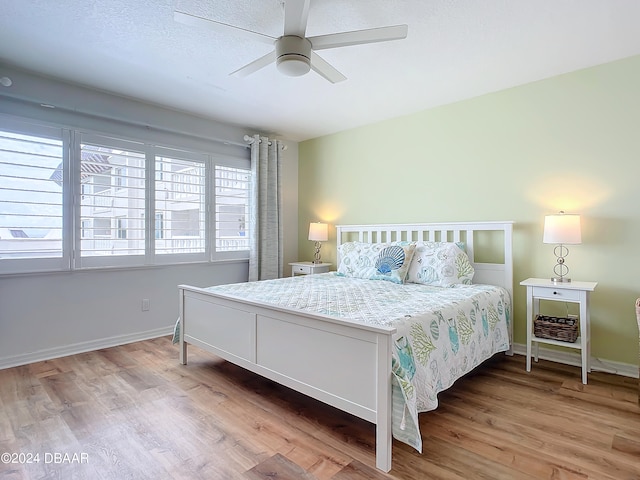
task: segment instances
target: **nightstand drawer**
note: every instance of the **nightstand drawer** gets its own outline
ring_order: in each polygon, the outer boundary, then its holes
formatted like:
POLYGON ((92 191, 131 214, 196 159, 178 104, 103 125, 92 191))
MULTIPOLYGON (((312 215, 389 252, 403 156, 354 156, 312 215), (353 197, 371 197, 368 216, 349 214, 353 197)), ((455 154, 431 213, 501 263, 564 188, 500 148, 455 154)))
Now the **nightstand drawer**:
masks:
POLYGON ((563 301, 573 301, 578 302, 580 299, 580 291, 576 290, 571 290, 561 287, 557 288, 551 287, 532 287, 532 294, 534 298, 539 298, 563 301))
POLYGON ((307 274, 311 273, 311 266, 299 265, 293 265, 292 268, 292 273, 293 275, 300 274, 307 274))
POLYGON ((331 263, 327 263, 299 262, 293 262, 288 264, 292 267, 292 276, 300 275, 304 275, 324 273, 328 272, 331 265, 331 263))

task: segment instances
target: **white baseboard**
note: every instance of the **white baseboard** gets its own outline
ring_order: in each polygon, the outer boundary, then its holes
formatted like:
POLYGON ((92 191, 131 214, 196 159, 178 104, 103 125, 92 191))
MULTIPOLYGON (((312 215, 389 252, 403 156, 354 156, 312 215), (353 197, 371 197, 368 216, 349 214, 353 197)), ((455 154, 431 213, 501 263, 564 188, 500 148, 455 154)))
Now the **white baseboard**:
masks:
MULTIPOLYGON (((628 364, 592 357, 591 360, 591 369, 597 371, 635 378, 639 378, 639 370, 638 365, 628 364)), ((542 359, 580 367, 581 367, 581 357, 579 353, 556 350, 539 346, 539 358, 542 359)), ((513 344, 513 350, 515 354, 526 355, 526 345, 522 344, 513 344)))
POLYGON ((0 369, 4 369, 27 364, 86 352, 136 342, 173 334, 173 326, 169 326, 152 330, 125 335, 111 337, 57 347, 19 355, 6 357, 0 357, 0 369))

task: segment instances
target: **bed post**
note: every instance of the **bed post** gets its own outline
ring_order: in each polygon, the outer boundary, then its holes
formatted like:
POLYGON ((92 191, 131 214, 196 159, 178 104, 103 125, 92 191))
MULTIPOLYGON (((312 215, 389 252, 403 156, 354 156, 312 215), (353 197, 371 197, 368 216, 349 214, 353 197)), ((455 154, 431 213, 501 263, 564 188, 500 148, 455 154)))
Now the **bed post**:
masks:
POLYGON ((376 423, 376 467, 385 472, 390 472, 392 461, 392 374, 391 370, 392 340, 392 334, 378 334, 377 347, 378 345, 377 360, 377 390, 376 423))
POLYGON ((503 224, 504 236, 504 257, 505 279, 506 287, 511 297, 511 317, 509 320, 508 328, 509 334, 509 349, 504 353, 511 357, 513 354, 514 320, 513 303, 514 305, 513 292, 513 222, 508 222, 503 224))
POLYGON ((184 339, 185 330, 184 321, 185 318, 184 313, 184 289, 179 287, 179 319, 180 317, 179 326, 179 360, 182 365, 187 365, 187 344, 184 339))

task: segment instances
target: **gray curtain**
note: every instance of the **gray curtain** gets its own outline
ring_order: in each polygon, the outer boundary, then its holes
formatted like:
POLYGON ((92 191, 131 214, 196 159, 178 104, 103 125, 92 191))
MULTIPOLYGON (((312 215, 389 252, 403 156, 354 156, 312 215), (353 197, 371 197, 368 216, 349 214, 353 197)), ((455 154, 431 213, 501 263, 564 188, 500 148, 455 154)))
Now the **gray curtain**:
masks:
POLYGON ((269 140, 266 136, 254 135, 251 142, 251 178, 252 202, 250 212, 250 231, 251 238, 249 264, 249 281, 278 278, 282 276, 283 270, 282 226, 281 215, 281 143, 277 140, 269 140))

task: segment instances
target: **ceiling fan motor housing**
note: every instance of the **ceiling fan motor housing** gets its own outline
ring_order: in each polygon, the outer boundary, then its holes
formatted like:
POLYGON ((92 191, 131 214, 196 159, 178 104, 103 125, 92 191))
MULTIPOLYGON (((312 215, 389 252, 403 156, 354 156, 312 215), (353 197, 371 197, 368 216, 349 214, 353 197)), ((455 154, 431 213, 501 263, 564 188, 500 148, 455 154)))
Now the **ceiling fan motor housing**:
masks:
POLYGON ((278 70, 289 76, 300 76, 310 72, 311 42, 305 38, 292 35, 287 35, 279 38, 276 42, 276 62, 278 70))

